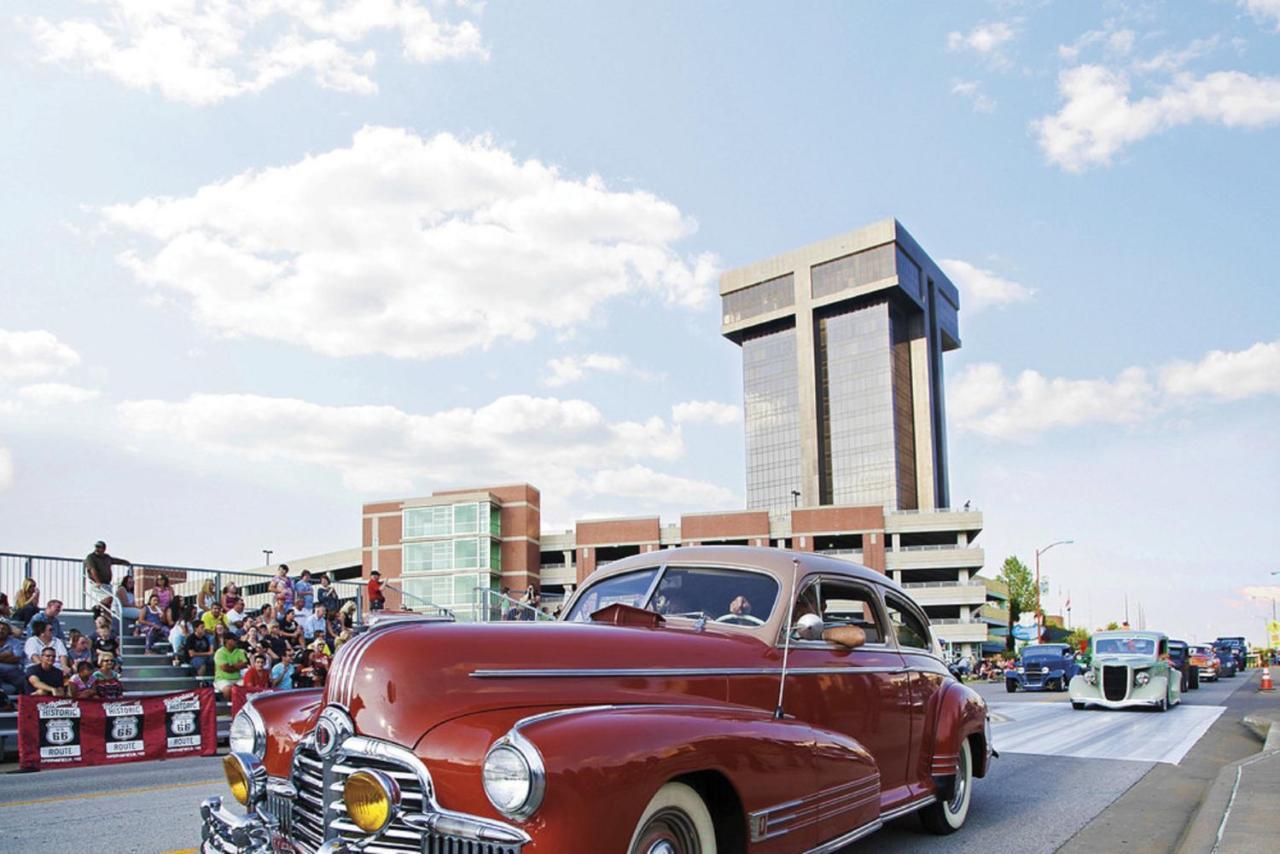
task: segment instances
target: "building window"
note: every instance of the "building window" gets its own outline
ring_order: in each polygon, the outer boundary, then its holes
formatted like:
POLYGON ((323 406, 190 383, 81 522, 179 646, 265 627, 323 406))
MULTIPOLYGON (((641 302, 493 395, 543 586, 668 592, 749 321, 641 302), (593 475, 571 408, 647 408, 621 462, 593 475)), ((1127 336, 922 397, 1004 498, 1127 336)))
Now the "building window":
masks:
POLYGON ((924 283, 919 266, 899 247, 896 251, 897 275, 900 287, 922 300, 924 299, 924 283))
POLYGON ((747 338, 743 343, 744 400, 747 464, 747 505, 749 509, 783 510, 792 507, 792 491, 801 486, 799 406, 795 327, 747 338))
POLYGON ((895 244, 889 243, 816 265, 811 268, 811 294, 814 299, 830 296, 846 290, 890 278, 895 276, 895 244))
POLYGON ((752 285, 725 295, 722 300, 723 312, 723 324, 728 325, 795 305, 794 304, 794 275, 790 273, 782 276, 752 285))
POLYGON ((501 525, 498 508, 484 502, 468 502, 460 504, 404 508, 403 515, 403 540, 436 537, 444 537, 469 534, 474 535, 481 532, 481 520, 489 513, 489 531, 495 536, 500 536, 501 525))

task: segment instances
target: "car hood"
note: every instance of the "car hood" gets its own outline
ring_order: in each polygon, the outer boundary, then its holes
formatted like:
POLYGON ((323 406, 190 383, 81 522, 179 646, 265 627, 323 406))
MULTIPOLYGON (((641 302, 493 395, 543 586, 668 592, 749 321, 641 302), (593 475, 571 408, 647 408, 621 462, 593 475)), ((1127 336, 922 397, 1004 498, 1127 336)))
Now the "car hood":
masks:
POLYGON ((701 633, 690 628, 654 628, 575 623, 430 624, 408 622, 371 631, 344 645, 331 667, 324 701, 346 706, 359 733, 411 746, 433 727, 462 715, 507 708, 655 702, 670 703, 726 702, 728 684, 724 674, 701 674, 700 670, 751 667, 777 667, 781 654, 752 635, 709 627, 701 633))
POLYGON ((1024 657, 1020 663, 1024 668, 1032 665, 1049 669, 1063 669, 1074 660, 1066 657, 1050 655, 1048 656, 1036 656, 1024 657))

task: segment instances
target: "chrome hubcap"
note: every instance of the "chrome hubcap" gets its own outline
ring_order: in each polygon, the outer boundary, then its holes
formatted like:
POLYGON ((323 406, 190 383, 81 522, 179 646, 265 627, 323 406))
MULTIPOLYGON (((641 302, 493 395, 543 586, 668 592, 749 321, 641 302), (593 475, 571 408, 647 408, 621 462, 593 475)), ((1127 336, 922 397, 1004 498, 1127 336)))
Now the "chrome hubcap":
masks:
POLYGON ((648 821, 639 836, 638 843, 634 850, 646 854, 700 854, 701 850, 699 837, 693 822, 687 814, 677 809, 664 809, 654 814, 648 821))

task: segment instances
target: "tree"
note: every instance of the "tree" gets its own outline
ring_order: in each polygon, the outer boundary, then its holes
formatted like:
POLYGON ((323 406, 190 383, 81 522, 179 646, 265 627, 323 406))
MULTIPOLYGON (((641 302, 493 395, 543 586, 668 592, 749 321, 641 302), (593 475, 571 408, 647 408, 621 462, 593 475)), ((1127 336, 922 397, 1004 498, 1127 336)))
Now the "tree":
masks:
POLYGON ((1086 650, 1091 636, 1090 632, 1085 628, 1079 627, 1071 631, 1067 641, 1071 646, 1073 650, 1080 651, 1086 650))
POLYGON ((997 578, 1006 585, 1008 592, 1009 619, 1006 649, 1011 653, 1014 649, 1013 627, 1020 618, 1023 612, 1034 608, 1036 599, 1034 580, 1030 570, 1015 556, 1010 556, 1005 560, 997 578))
POLYGON ((1115 631, 1120 629, 1120 626, 1117 622, 1113 621, 1107 624, 1104 630, 1107 631, 1115 631))

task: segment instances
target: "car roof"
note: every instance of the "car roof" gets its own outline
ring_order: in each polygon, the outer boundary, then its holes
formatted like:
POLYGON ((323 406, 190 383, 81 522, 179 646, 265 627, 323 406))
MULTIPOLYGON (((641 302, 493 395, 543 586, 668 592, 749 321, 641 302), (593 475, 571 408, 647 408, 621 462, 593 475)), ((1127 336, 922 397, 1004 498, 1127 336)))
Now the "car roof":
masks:
POLYGON ((1126 638, 1139 638, 1156 640, 1167 639, 1167 635, 1161 632, 1145 630, 1114 630, 1095 633, 1092 637, 1095 640, 1099 639, 1126 638))

